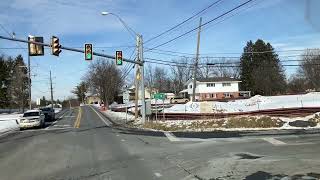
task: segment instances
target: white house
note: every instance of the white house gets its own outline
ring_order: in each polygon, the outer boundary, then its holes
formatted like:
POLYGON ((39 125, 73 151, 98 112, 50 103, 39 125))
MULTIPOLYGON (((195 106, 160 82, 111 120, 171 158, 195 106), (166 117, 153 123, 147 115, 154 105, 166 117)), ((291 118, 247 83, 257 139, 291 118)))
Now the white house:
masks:
MULTIPOLYGON (((239 96, 239 83, 242 81, 233 78, 227 77, 214 77, 210 78, 205 78, 196 80, 195 99, 199 101, 212 100, 222 99, 229 98, 238 98, 239 96)), ((191 99, 193 95, 193 80, 191 79, 185 84, 187 85, 187 89, 186 89, 181 92, 187 92, 191 99)))

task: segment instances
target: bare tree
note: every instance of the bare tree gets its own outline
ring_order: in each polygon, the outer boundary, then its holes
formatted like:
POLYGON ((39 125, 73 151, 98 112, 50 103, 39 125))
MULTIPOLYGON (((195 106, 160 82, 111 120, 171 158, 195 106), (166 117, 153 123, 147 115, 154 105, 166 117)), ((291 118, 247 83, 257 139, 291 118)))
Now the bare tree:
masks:
POLYGON ((77 96, 79 101, 83 103, 84 103, 85 97, 86 99, 86 94, 88 91, 87 85, 86 82, 83 81, 79 83, 71 92, 77 96))
POLYGON ((239 76, 239 69, 238 64, 234 64, 234 60, 223 58, 219 59, 215 59, 213 60, 208 57, 204 59, 206 60, 202 66, 201 65, 198 71, 199 72, 198 75, 203 78, 214 77, 231 77, 238 78, 239 76))
POLYGON ((97 59, 99 60, 93 62, 89 67, 89 72, 88 70, 86 81, 88 85, 89 85, 91 90, 98 92, 99 95, 101 99, 102 100, 106 103, 110 103, 114 101, 115 97, 120 93, 121 88, 123 84, 123 79, 121 79, 121 73, 119 69, 115 66, 115 64, 105 59, 97 59))
POLYGON ((319 90, 320 88, 320 62, 320 49, 315 49, 317 50, 306 50, 303 55, 303 60, 304 60, 301 64, 301 66, 299 70, 298 71, 306 80, 307 82, 309 87, 314 89, 319 90))
POLYGON ((186 58, 181 58, 180 60, 176 60, 173 62, 179 63, 179 66, 171 66, 171 79, 173 83, 173 89, 175 94, 178 94, 182 89, 183 91, 186 82, 191 78, 192 74, 192 68, 189 67, 191 66, 187 66, 188 62, 188 59, 186 58))

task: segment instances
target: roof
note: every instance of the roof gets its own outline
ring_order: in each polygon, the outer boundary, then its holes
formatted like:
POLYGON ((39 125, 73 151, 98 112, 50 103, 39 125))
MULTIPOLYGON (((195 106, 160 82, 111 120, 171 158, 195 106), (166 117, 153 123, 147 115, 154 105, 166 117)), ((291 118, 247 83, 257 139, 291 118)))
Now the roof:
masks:
POLYGON ((188 92, 188 89, 185 89, 181 91, 178 93, 183 93, 188 92))
POLYGON ((233 81, 239 81, 241 80, 230 77, 211 77, 209 78, 201 78, 197 79, 197 81, 202 82, 221 82, 228 81, 226 82, 233 81))

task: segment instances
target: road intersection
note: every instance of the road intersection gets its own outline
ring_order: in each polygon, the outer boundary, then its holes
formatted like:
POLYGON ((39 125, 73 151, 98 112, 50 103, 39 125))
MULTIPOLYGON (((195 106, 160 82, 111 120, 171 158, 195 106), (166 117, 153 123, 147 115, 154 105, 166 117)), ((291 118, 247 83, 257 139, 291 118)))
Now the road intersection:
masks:
POLYGON ((315 179, 320 178, 320 157, 319 153, 320 149, 319 134, 302 135, 287 135, 277 136, 271 135, 223 138, 211 138, 185 137, 181 134, 145 131, 135 131, 119 127, 113 127, 111 122, 97 110, 90 106, 83 106, 79 108, 65 110, 58 115, 58 120, 44 129, 23 131, 11 134, 0 138, 0 179, 115 179, 219 179, 263 179, 285 177, 295 178, 300 177, 315 179))

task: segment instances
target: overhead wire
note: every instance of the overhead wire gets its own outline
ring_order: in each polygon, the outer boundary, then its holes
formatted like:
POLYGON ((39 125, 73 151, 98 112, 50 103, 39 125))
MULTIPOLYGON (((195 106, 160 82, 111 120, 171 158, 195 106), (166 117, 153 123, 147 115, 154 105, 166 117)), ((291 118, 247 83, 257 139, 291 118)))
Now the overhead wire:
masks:
POLYGON ((219 0, 217 1, 216 1, 212 3, 211 4, 200 11, 188 18, 178 24, 163 32, 151 38, 144 42, 144 44, 145 44, 157 38, 158 38, 163 35, 175 29, 185 23, 194 18, 200 14, 204 12, 215 5, 216 5, 223 0, 219 0))
POLYGON ((254 0, 249 0, 235 7, 212 19, 203 24, 201 24, 201 26, 196 27, 170 40, 160 44, 153 47, 146 51, 149 51, 162 46, 174 41, 177 39, 178 39, 196 30, 200 27, 207 26, 205 25, 209 24, 214 21, 232 12, 249 3, 254 0))

